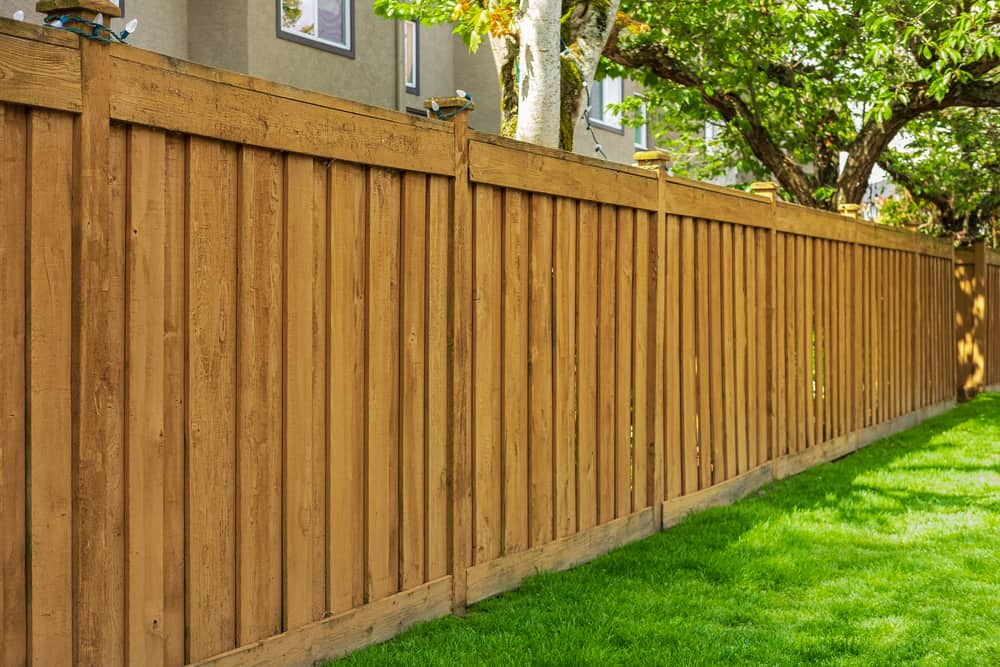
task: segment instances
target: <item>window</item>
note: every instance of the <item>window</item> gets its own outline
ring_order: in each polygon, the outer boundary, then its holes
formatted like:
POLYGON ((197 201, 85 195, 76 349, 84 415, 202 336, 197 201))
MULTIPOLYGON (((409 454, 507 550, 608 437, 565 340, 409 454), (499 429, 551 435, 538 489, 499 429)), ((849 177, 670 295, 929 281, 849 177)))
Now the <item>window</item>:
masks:
POLYGON ((349 56, 353 56, 353 0, 278 0, 278 36, 282 38, 349 56))
POLYGON ((644 103, 640 108, 639 117, 644 121, 641 125, 634 127, 635 131, 634 146, 639 149, 647 149, 649 144, 648 139, 648 129, 646 121, 646 108, 644 103))
POLYGON ((622 126, 620 116, 606 108, 610 105, 620 104, 622 100, 623 86, 621 78, 610 78, 595 82, 591 87, 591 106, 590 119, 595 122, 608 128, 621 130, 622 126))
POLYGON ((404 73, 406 92, 413 94, 419 94, 419 45, 418 24, 414 21, 403 21, 403 28, 404 54, 404 73))

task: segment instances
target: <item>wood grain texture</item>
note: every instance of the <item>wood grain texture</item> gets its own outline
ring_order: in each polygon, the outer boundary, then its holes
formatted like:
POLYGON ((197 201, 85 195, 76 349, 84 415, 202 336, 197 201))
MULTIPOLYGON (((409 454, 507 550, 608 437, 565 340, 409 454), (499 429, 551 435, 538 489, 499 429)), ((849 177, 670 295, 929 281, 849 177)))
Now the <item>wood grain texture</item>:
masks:
POLYGON ((236 467, 236 387, 237 153, 233 147, 210 141, 193 139, 189 142, 187 195, 188 225, 188 369, 187 546, 187 589, 188 657, 192 662, 234 648, 236 639, 236 511, 235 507, 236 467))
POLYGON ((634 380, 633 333, 634 298, 635 212, 628 209, 617 209, 617 318, 615 338, 616 350, 615 459, 615 480, 616 516, 620 518, 632 513, 633 503, 633 417, 632 413, 634 380))
POLYGON ((599 210, 599 243, 600 249, 598 271, 598 428, 597 434, 598 523, 603 524, 615 518, 615 465, 616 457, 615 418, 616 400, 615 381, 617 369, 616 360, 616 341, 617 285, 616 281, 617 235, 617 222, 615 208, 603 204, 599 210))
POLYGON ((3 33, 7 31, 6 23, 0 35, 0 53, 5 54, 0 61, 0 81, 5 82, 0 89, 0 101, 39 108, 72 112, 80 112, 83 106, 81 55, 78 49, 43 42, 35 38, 27 39, 3 33))
POLYGON ((555 323, 554 428, 553 486, 554 490, 554 534, 557 539, 577 531, 577 361, 576 338, 577 228, 578 222, 576 201, 558 197, 556 201, 556 212, 554 236, 554 319, 555 323))
POLYGON ((0 187, 0 534, 4 535, 0 548, 0 660, 4 664, 19 665, 27 662, 27 495, 27 432, 26 355, 28 312, 26 269, 28 232, 26 213, 28 175, 27 152, 27 113, 22 109, 0 104, 0 187))
POLYGON ((599 210, 596 204, 581 202, 579 206, 579 229, 578 236, 579 254, 576 274, 577 308, 577 404, 578 408, 577 485, 578 526, 581 531, 598 524, 599 490, 598 486, 599 380, 599 268, 602 249, 599 244, 599 210))
POLYGON ((76 519, 72 487, 71 348, 72 225, 70 196, 72 184, 73 152, 64 149, 72 144, 73 118, 65 114, 30 110, 28 119, 27 230, 28 246, 26 284, 30 330, 27 339, 26 397, 31 437, 31 460, 46 463, 29 467, 28 479, 31 489, 31 504, 26 513, 32 530, 29 572, 28 660, 32 665, 71 664, 74 655, 72 606, 73 582, 73 523, 76 519))
POLYGON ((554 415, 553 394, 554 353, 553 308, 553 200, 546 195, 531 195, 529 230, 530 257, 529 262, 529 407, 530 460, 529 465, 529 505, 530 547, 550 542, 553 538, 553 470, 552 466, 554 441, 552 432, 554 415))
POLYGON ((127 300, 126 311, 127 425, 126 429, 127 567, 126 662, 132 664, 165 665, 164 604, 164 503, 165 497, 164 410, 149 408, 164 406, 165 378, 165 210, 166 141, 164 134, 143 128, 132 128, 129 133, 127 234, 126 251, 127 300))

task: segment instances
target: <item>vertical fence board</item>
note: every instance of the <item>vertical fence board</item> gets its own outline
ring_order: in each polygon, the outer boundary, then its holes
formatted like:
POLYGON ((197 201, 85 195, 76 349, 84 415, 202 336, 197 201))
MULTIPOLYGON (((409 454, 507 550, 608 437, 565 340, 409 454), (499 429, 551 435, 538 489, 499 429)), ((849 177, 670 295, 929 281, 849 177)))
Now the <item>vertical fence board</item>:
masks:
POLYGON ((529 423, 530 443, 529 480, 530 484, 529 513, 531 547, 550 542, 553 536, 553 473, 552 469, 553 449, 553 374, 554 370, 553 347, 553 202, 549 196, 532 194, 529 224, 530 267, 529 354, 529 423))
POLYGON ((579 254, 577 270, 577 298, 578 318, 577 327, 578 433, 578 474, 577 497, 579 530, 584 530, 598 524, 598 459, 597 455, 598 427, 598 350, 599 258, 602 251, 599 245, 599 212, 597 206, 590 202, 581 202, 579 206, 579 231, 578 236, 579 254))
POLYGON ((712 337, 712 324, 709 319, 710 285, 714 259, 711 259, 709 225, 704 223, 693 223, 696 232, 695 245, 697 252, 695 267, 695 289, 694 300, 696 308, 696 332, 694 338, 696 342, 698 407, 698 489, 704 489, 712 485, 712 453, 713 445, 711 424, 714 404, 712 398, 710 376, 711 371, 710 348, 710 341, 712 337))
MULTIPOLYGON (((239 157, 239 219, 237 232, 238 258, 237 331, 237 510, 237 643, 238 647, 276 634, 282 630, 282 394, 283 378, 282 329, 283 312, 282 203, 283 178, 280 154, 244 147, 239 157)), ((305 261, 296 269, 308 272, 312 261, 305 261)), ((312 477, 298 481, 308 490, 312 477)), ((311 418, 301 425, 311 431, 311 418)))
MULTIPOLYGON (((447 521, 449 494, 448 453, 448 352, 449 346, 448 323, 448 294, 450 274, 448 269, 450 214, 450 178, 432 175, 429 179, 428 266, 427 291, 427 447, 427 578, 431 581, 447 575, 450 547, 447 521)), ((522 438, 522 458, 526 456, 526 433, 522 438)), ((522 497, 526 497, 526 479, 522 488, 522 497)), ((522 257, 522 261, 526 275, 526 258, 522 257)), ((523 544, 528 536, 525 527, 523 544)), ((521 386, 522 392, 526 386, 526 380, 521 386)), ((522 464, 524 471, 526 477, 526 464, 522 464)))
POLYGON ((482 563, 496 558, 501 554, 502 528, 500 524, 501 500, 501 427, 502 405, 501 347, 502 297, 501 287, 502 253, 501 221, 497 190, 489 186, 476 185, 474 198, 475 222, 474 236, 473 361, 473 446, 474 480, 473 506, 474 510, 474 563, 482 563))
POLYGON ((633 389, 633 512, 649 505, 648 492, 651 486, 648 476, 650 470, 649 461, 652 454, 652 432, 649 426, 650 405, 649 366, 649 301, 650 271, 649 261, 650 227, 649 214, 644 211, 636 211, 636 221, 634 245, 635 249, 633 273, 634 280, 633 355, 634 364, 633 389))
POLYGON ((26 347, 27 316, 26 267, 27 229, 26 225, 27 145, 27 116, 24 110, 0 104, 0 241, 0 532, 4 537, 0 546, 0 664, 19 665, 27 662, 26 519, 26 347))
MULTIPOLYGON (((661 242, 658 246, 665 251, 658 264, 658 289, 663 295, 659 302, 664 314, 658 317, 665 328, 661 363, 665 374, 664 387, 666 406, 657 408, 665 410, 664 429, 665 499, 677 498, 684 492, 684 460, 683 449, 687 440, 682 414, 689 414, 687 406, 681 407, 686 400, 682 376, 685 372, 683 368, 693 369, 692 355, 684 355, 681 346, 682 312, 685 308, 681 277, 683 271, 690 271, 686 264, 682 269, 681 222, 676 216, 668 216, 662 231, 665 235, 665 243, 661 242)), ((690 319, 693 325, 693 311, 690 319)))
POLYGON ((616 390, 616 517, 626 516, 632 512, 632 488, 633 466, 632 440, 633 362, 632 349, 634 301, 634 270, 635 212, 629 209, 619 208, 617 230, 617 324, 615 339, 617 345, 616 390))
POLYGON ((698 313, 696 309, 696 259, 700 253, 696 252, 696 229, 694 220, 686 217, 681 220, 680 279, 680 321, 673 326, 680 328, 680 358, 673 354, 674 362, 679 364, 681 376, 682 421, 681 426, 682 467, 681 494, 686 495, 700 489, 698 446, 699 442, 698 425, 700 404, 698 381, 699 350, 702 344, 699 340, 698 313))
POLYGON ((725 368, 723 354, 723 339, 732 335, 726 333, 725 324, 723 317, 723 278, 722 267, 725 262, 722 250, 722 225, 716 221, 708 224, 709 264, 705 267, 709 277, 709 293, 708 297, 710 330, 707 334, 709 339, 709 378, 711 402, 711 414, 709 426, 711 433, 711 484, 718 484, 726 479, 725 458, 726 399, 725 378, 725 368))
POLYGON ((399 591, 399 497, 398 493, 399 437, 399 399, 400 267, 400 177, 396 172, 373 167, 369 173, 368 210, 369 214, 367 353, 368 386, 367 399, 367 549, 366 602, 373 602, 399 591))
POLYGON ((758 270, 757 230, 749 227, 745 232, 743 256, 745 279, 744 287, 745 304, 741 305, 746 329, 744 336, 745 351, 743 364, 745 376, 745 384, 740 386, 745 393, 747 403, 745 409, 746 423, 747 469, 752 470, 761 463, 760 455, 761 435, 759 429, 760 420, 764 415, 760 405, 760 373, 764 368, 758 366, 758 358, 761 342, 758 324, 760 318, 758 294, 759 281, 758 270))
POLYGON ((314 435, 314 409, 323 410, 322 396, 314 393, 313 368, 319 360, 314 357, 313 330, 313 315, 318 305, 314 300, 314 276, 316 183, 312 158, 296 155, 287 155, 284 162, 283 221, 284 247, 283 252, 284 278, 282 286, 284 311, 283 352, 283 455, 284 549, 282 586, 285 629, 295 629, 313 620, 312 595, 315 569, 322 569, 322 562, 314 562, 313 535, 320 522, 313 505, 314 468, 325 442, 314 435))
POLYGON ((814 248, 817 244, 815 239, 805 238, 804 271, 800 279, 804 282, 804 308, 806 357, 803 366, 804 375, 805 431, 805 447, 815 447, 819 442, 815 434, 816 421, 815 400, 815 380, 817 376, 816 362, 818 354, 816 343, 816 334, 814 300, 815 285, 814 278, 814 248))
POLYGON ((165 159, 164 314, 164 484, 164 605, 165 665, 185 665, 185 651, 186 475, 186 431, 187 397, 186 377, 187 321, 186 286, 187 277, 186 246, 187 225, 185 203, 186 196, 187 140, 183 137, 167 135, 166 140, 165 159))
POLYGON ((368 326, 367 295, 368 221, 367 212, 368 190, 366 169, 340 161, 331 165, 329 208, 329 245, 330 267, 329 298, 329 340, 337 343, 330 346, 329 415, 329 467, 328 560, 326 565, 329 590, 328 610, 335 613, 361 605, 365 599, 366 568, 364 564, 366 499, 366 435, 367 413, 366 333, 368 326))
POLYGON ((736 476, 738 460, 736 432, 736 413, 735 404, 739 399, 735 384, 735 353, 734 292, 735 286, 733 225, 724 225, 720 228, 722 240, 719 270, 722 309, 721 330, 721 341, 723 353, 722 359, 723 367, 722 397, 724 420, 724 479, 730 479, 736 476))
POLYGON ((188 369, 187 548, 186 555, 188 647, 189 660, 196 661, 234 648, 236 639, 236 507, 236 370, 237 156, 235 147, 193 137, 189 142, 187 211, 189 216, 188 245, 188 369))
POLYGON ((529 380, 528 353, 529 269, 528 244, 529 199, 519 191, 508 190, 504 193, 503 256, 503 319, 504 323, 503 358, 503 443, 504 451, 503 478, 504 554, 522 551, 529 546, 528 453, 528 386, 529 380))
POLYGON ((563 537, 575 532, 577 520, 576 513, 577 380, 576 373, 576 297, 577 213, 575 201, 559 197, 556 202, 554 279, 555 359, 554 392, 554 481, 555 502, 554 531, 556 537, 563 537))
POLYGON ((747 403, 752 400, 753 394, 747 391, 747 308, 748 302, 747 285, 745 235, 743 227, 736 227, 734 231, 733 249, 734 265, 734 277, 733 296, 735 311, 734 327, 735 363, 734 383, 731 396, 735 403, 735 437, 736 461, 735 472, 740 475, 749 469, 749 458, 747 435, 747 403))
POLYGON ((597 437, 598 461, 598 522, 602 524, 615 518, 615 430, 616 426, 615 411, 616 346, 615 341, 617 304, 616 297, 617 224, 614 207, 602 205, 599 210, 599 219, 598 314, 598 432, 597 437))
POLYGON ((772 454, 775 458, 788 452, 787 427, 788 416, 786 395, 787 391, 786 371, 788 364, 788 338, 787 334, 786 291, 787 285, 786 272, 787 260, 786 235, 778 232, 774 237, 774 251, 773 255, 775 282, 775 286, 772 291, 775 301, 775 323, 773 329, 775 356, 774 375, 776 383, 775 397, 777 402, 774 448, 772 454))
MULTIPOLYGON (((402 191, 403 207, 401 264, 401 315, 402 319, 400 408, 401 412, 400 456, 402 495, 400 540, 401 554, 401 590, 410 590, 426 581, 426 494, 426 424, 425 420, 427 269, 427 176, 407 172, 403 177, 402 191)), ((499 518, 499 503, 495 514, 499 518)))
POLYGON ((773 283, 774 268, 771 261, 770 242, 774 235, 768 230, 758 229, 756 233, 757 281, 757 325, 757 368, 758 382, 756 391, 758 418, 756 443, 758 448, 757 460, 760 465, 768 460, 774 444, 769 441, 771 431, 770 424, 773 407, 770 400, 772 390, 770 378, 773 361, 769 359, 769 354, 773 347, 771 339, 772 328, 771 323, 774 318, 773 307, 769 305, 769 290, 773 283))
MULTIPOLYGON (((311 620, 322 619, 328 609, 328 584, 325 564, 328 559, 328 538, 327 534, 329 489, 328 406, 328 315, 329 287, 328 254, 330 163, 310 158, 312 169, 312 223, 311 236, 304 235, 311 245, 312 256, 305 259, 311 263, 310 280, 306 287, 311 293, 311 336, 312 384, 310 397, 312 404, 308 412, 311 419, 311 443, 309 450, 311 476, 310 485, 312 493, 311 504, 306 509, 310 516, 307 522, 303 522, 305 548, 312 548, 311 563, 304 567, 307 573, 300 578, 305 581, 311 577, 312 604, 311 620)), ((289 627, 289 612, 285 609, 285 628, 289 627)), ((289 562, 287 554, 284 560, 287 573, 289 562)), ((308 503, 310 498, 302 498, 302 504, 308 503)), ((287 491, 287 466, 285 486, 287 491)), ((285 260, 287 265, 287 243, 285 260)))
POLYGON ((162 665, 165 659, 163 626, 164 596, 164 409, 165 373, 164 366, 165 188, 166 142, 163 133, 136 127, 129 134, 126 261, 126 453, 127 615, 126 660, 127 664, 162 665))

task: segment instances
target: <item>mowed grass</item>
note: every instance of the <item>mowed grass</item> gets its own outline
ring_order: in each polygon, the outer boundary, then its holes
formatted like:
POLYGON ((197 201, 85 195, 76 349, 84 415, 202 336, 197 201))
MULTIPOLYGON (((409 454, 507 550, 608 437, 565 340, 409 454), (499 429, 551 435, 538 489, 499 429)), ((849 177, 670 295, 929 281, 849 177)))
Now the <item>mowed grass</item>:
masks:
POLYGON ((855 665, 1000 665, 1000 394, 983 396, 917 428, 875 444, 847 458, 769 486, 737 504, 693 515, 674 529, 622 548, 574 571, 532 577, 518 590, 473 606, 465 619, 452 617, 420 625, 388 643, 358 652, 337 665, 855 665))

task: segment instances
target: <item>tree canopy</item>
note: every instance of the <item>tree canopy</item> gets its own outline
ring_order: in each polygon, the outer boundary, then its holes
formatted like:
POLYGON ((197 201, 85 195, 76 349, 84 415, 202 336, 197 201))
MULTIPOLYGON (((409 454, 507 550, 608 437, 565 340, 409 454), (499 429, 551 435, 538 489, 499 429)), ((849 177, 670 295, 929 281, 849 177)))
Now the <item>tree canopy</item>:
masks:
POLYGON ((925 115, 954 107, 1000 107, 1000 7, 995 0, 940 1, 936 0, 762 0, 736 4, 725 0, 682 0, 666 3, 622 0, 622 12, 606 46, 604 72, 631 77, 646 86, 646 106, 657 110, 663 131, 685 130, 710 120, 721 127, 720 148, 705 164, 711 168, 735 167, 772 173, 784 189, 802 204, 824 207, 861 200, 874 165, 906 124, 925 115))

